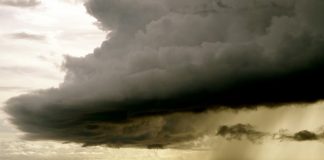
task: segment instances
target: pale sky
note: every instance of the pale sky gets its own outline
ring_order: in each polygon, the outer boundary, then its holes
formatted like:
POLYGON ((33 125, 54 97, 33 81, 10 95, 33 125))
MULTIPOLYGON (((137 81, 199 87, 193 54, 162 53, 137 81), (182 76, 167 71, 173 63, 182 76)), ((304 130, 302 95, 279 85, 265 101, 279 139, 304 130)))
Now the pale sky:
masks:
POLYGON ((0 81, 0 102, 2 103, 8 98, 31 90, 48 88, 57 86, 63 79, 64 73, 60 68, 64 55, 83 56, 89 53, 105 39, 105 35, 92 24, 96 20, 88 15, 81 3, 68 3, 65 1, 49 1, 44 1, 39 5, 32 8, 26 8, 4 5, 0 5, 0 15, 2 20, 1 24, 0 39, 1 42, 0 47, 1 54, 0 59, 0 70, 2 77, 0 81), (20 35, 28 35, 26 36, 18 36, 20 35))
MULTIPOLYGON (((234 139, 230 140, 216 135, 218 127, 222 125, 251 124, 258 130, 268 133, 276 133, 285 128, 289 135, 304 130, 322 132, 324 124, 324 101, 319 101, 315 103, 283 105, 275 108, 269 108, 261 105, 253 109, 244 109, 237 111, 230 110, 210 111, 197 114, 185 114, 185 118, 190 118, 196 126, 192 128, 199 133, 197 138, 166 149, 116 148, 110 148, 103 145, 82 148, 82 144, 73 142, 65 143, 61 141, 49 140, 31 141, 20 138, 25 134, 9 121, 9 115, 1 110, 0 115, 0 159, 11 160, 44 160, 55 160, 59 159, 66 160, 132 160, 136 159, 141 160, 145 159, 154 160, 229 160, 254 160, 284 160, 288 159, 301 160, 307 159, 316 160, 322 159, 324 147, 323 139, 312 141, 305 141, 275 140, 270 136, 256 143, 249 141, 246 137, 241 140, 234 139), (200 129, 205 133, 201 137, 200 129)), ((87 13, 82 1, 74 0, 49 0, 33 1, 17 4, 24 1, 0 0, 0 16, 1 20, 0 31, 0 104, 1 109, 5 107, 5 102, 10 98, 36 90, 52 88, 58 88, 63 81, 66 73, 62 66, 65 56, 82 57, 94 52, 95 48, 102 46, 102 42, 107 40, 110 30, 100 30, 106 27, 114 27, 103 21, 100 28, 96 19, 87 13)), ((154 46, 152 39, 146 39, 144 33, 137 33, 141 43, 154 46)), ((140 69, 150 67, 150 65, 135 65, 143 61, 133 58, 137 60, 129 62, 140 69)), ((231 42, 237 43, 243 39, 238 33, 236 38, 231 37, 231 42)), ((159 26, 160 21, 155 20, 149 27, 159 26)), ((124 66, 117 64, 115 69, 122 72, 124 66)), ((139 50, 137 56, 145 56, 145 51, 139 50)), ((240 32, 240 28, 230 28, 235 31, 240 32)), ((261 43, 270 39, 263 37, 261 43)), ((219 5, 227 7, 230 3, 219 5)), ((147 27, 147 32, 154 31, 147 27)), ((166 21, 163 25, 168 25, 169 21, 166 21)), ((153 35, 157 37, 163 37, 163 35, 153 35)), ((167 45, 168 42, 158 41, 167 45)), ((197 64, 201 63, 198 56, 197 64)), ((168 37, 169 42, 174 38, 168 37)), ((185 125, 191 127, 189 122, 185 125)), ((112 90, 117 89, 112 85, 112 90)), ((138 68, 132 68, 134 72, 138 68)), ((172 50, 177 51, 180 47, 172 50)), ((188 121, 184 119, 181 123, 188 121)), ((129 49, 139 49, 135 47, 129 49)), ((170 115, 175 117, 179 115, 170 115)))

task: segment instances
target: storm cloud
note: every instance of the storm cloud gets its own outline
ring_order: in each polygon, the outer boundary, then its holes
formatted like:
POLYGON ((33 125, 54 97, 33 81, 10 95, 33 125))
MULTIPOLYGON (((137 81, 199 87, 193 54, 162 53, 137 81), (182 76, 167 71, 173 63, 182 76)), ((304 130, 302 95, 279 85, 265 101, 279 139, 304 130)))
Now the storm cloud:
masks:
POLYGON ((12 121, 18 128, 26 133, 28 139, 51 139, 69 142, 77 142, 86 145, 104 145, 122 147, 126 146, 141 147, 159 147, 196 138, 202 134, 203 130, 199 130, 192 122, 200 122, 198 118, 189 122, 187 114, 199 113, 211 109, 232 108, 236 109, 253 108, 259 105, 275 106, 277 104, 313 102, 324 98, 323 90, 324 48, 324 1, 320 0, 165 0, 154 1, 148 0, 89 0, 85 5, 89 13, 98 20, 98 26, 108 31, 107 40, 91 54, 81 58, 67 56, 64 65, 66 73, 64 82, 57 88, 38 91, 13 98, 7 102, 6 110, 12 117, 12 121))

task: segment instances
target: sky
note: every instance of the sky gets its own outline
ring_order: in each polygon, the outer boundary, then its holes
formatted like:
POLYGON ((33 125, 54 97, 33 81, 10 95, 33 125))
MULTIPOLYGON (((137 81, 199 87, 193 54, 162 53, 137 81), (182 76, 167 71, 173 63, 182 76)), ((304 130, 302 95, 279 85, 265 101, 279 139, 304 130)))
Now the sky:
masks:
POLYGON ((324 146, 324 102, 322 69, 324 68, 324 2, 320 0, 164 0, 157 1, 143 0, 0 0, 0 15, 1 19, 0 34, 0 159, 16 160, 25 159, 67 160, 108 159, 116 160, 141 159, 161 160, 165 159, 214 160, 252 160, 321 159, 324 146))

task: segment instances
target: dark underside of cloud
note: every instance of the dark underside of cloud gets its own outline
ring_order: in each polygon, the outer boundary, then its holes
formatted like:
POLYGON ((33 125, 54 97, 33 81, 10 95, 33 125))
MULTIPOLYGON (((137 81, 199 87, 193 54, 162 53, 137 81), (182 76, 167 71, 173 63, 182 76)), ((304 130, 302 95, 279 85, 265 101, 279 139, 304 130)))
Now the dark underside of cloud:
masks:
POLYGON ((3 5, 15 7, 26 8, 38 6, 38 5, 42 3, 38 0, 0 0, 0 5, 3 5))
POLYGON ((184 119, 209 109, 232 108, 236 109, 253 108, 259 105, 276 106, 280 104, 313 102, 324 98, 324 77, 322 73, 324 68, 324 23, 323 19, 324 1, 320 0, 236 0, 162 0, 158 1, 144 0, 90 0, 85 5, 89 13, 97 18, 99 26, 106 30, 111 30, 106 41, 92 53, 83 58, 67 57, 64 66, 66 73, 65 81, 57 88, 39 91, 13 98, 8 101, 6 110, 12 117, 12 121, 18 128, 27 133, 27 139, 50 139, 94 145, 145 147, 156 148, 193 139, 202 135, 192 123, 184 119))

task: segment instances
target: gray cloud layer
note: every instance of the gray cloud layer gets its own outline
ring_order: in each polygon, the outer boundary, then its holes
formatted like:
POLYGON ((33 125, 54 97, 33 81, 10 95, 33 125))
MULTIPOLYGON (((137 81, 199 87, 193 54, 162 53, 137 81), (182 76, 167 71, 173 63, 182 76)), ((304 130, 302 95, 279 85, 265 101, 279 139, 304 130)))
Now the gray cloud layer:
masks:
POLYGON ((36 92, 11 99, 7 104, 6 111, 12 115, 12 121, 32 139, 53 139, 90 145, 105 144, 111 146, 161 146, 188 140, 197 137, 194 129, 187 127, 184 135, 181 125, 177 125, 178 121, 187 118, 181 116, 171 121, 164 115, 177 112, 201 112, 207 109, 225 106, 234 108, 251 107, 261 104, 268 104, 310 102, 324 98, 323 91, 324 45, 324 1, 320 0, 166 0, 153 1, 148 0, 90 0, 85 5, 89 13, 99 20, 98 24, 104 29, 112 31, 108 37, 94 53, 82 58, 67 57, 64 65, 67 75, 60 87, 36 92))
POLYGON ((38 6, 41 2, 38 0, 0 0, 0 5, 4 5, 9 6, 18 7, 25 8, 38 6))

